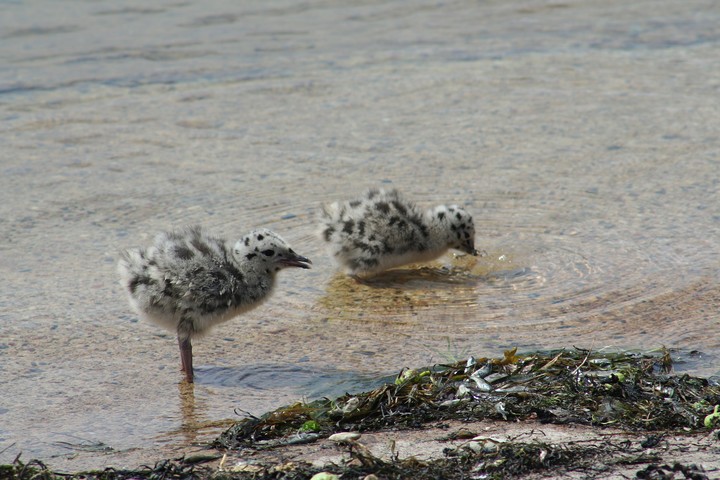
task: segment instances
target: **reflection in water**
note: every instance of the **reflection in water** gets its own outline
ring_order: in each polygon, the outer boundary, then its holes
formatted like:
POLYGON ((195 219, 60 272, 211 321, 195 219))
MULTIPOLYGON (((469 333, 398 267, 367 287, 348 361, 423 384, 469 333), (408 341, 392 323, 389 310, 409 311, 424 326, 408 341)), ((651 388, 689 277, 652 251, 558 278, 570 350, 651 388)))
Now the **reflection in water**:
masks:
POLYGON ((194 443, 201 423, 199 419, 199 415, 196 409, 195 393, 194 392, 195 388, 194 384, 181 380, 178 384, 178 391, 181 409, 181 420, 180 431, 184 435, 186 443, 194 443))
POLYGON ((319 298, 318 305, 327 312, 331 312, 339 318, 358 319, 383 322, 393 316, 407 320, 418 310, 432 308, 441 311, 462 309, 475 318, 479 313, 476 308, 481 305, 489 289, 504 290, 521 290, 532 284, 541 284, 545 281, 542 275, 528 266, 523 266, 513 253, 493 251, 478 257, 461 254, 450 254, 447 265, 435 263, 389 270, 370 278, 359 280, 339 273, 332 277, 323 296, 319 298))
POLYGON ((325 294, 317 300, 318 306, 343 318, 361 318, 365 321, 371 318, 381 322, 383 317, 373 317, 373 314, 394 315, 402 315, 411 314, 419 309, 434 305, 472 306, 476 303, 475 286, 480 279, 463 268, 432 266, 412 266, 404 268, 389 270, 373 277, 361 280, 339 273, 334 276, 326 287, 325 294))
POLYGON ((180 423, 179 427, 161 435, 160 437, 164 437, 173 438, 181 436, 186 444, 195 444, 199 438, 203 438, 206 434, 210 433, 214 434, 218 429, 227 427, 233 424, 237 419, 211 420, 207 418, 207 410, 203 397, 196 401, 195 390, 195 384, 184 381, 178 382, 178 391, 180 410, 180 423))

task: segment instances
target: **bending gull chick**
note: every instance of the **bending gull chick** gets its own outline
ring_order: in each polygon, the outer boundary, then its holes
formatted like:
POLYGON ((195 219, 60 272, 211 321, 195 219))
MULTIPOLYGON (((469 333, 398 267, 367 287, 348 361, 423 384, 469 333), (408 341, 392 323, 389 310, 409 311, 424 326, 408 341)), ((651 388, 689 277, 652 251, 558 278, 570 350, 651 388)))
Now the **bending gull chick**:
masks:
POLYGON ((397 190, 370 189, 359 199, 325 205, 321 216, 320 233, 321 239, 327 243, 334 258, 350 275, 370 275, 398 266, 429 261, 439 257, 452 248, 474 255, 479 255, 474 244, 475 230, 472 216, 459 206, 438 206, 424 212, 414 204, 404 199, 397 190))

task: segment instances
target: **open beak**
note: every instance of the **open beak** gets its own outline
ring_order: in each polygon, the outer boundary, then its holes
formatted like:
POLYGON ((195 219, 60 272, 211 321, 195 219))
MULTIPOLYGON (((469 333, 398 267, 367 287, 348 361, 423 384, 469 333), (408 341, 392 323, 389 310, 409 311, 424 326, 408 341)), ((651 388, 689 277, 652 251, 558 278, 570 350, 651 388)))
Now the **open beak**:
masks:
POLYGON ((308 258, 298 255, 292 252, 284 256, 279 262, 282 265, 286 267, 297 267, 307 269, 309 269, 312 262, 308 258))

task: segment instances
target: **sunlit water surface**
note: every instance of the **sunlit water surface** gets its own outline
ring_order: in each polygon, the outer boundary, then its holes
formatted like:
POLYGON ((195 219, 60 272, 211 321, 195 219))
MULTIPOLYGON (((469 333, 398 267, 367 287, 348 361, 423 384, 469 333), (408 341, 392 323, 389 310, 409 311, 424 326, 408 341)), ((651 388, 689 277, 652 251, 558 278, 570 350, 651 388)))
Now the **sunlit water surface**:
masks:
POLYGON ((39 2, 0 1, 0 156, 0 463, 36 457, 65 469, 139 465, 214 437, 231 421, 297 401, 367 389, 402 369, 478 356, 498 356, 513 346, 522 351, 568 347, 647 350, 673 348, 681 370, 703 375, 718 374, 720 285, 719 88, 720 6, 712 1, 546 3, 542 1, 480 2, 228 2, 39 2), (226 237, 239 237, 257 225, 274 229, 314 262, 312 271, 282 271, 276 295, 266 305, 218 328, 194 344, 198 375, 195 386, 182 384, 175 336, 137 321, 117 283, 115 268, 119 249, 148 244, 158 231, 197 222, 226 237), (396 187, 424 207, 458 202, 475 215, 480 258, 449 255, 434 263, 391 271, 361 284, 338 273, 314 235, 319 204, 357 194, 370 186, 396 187))

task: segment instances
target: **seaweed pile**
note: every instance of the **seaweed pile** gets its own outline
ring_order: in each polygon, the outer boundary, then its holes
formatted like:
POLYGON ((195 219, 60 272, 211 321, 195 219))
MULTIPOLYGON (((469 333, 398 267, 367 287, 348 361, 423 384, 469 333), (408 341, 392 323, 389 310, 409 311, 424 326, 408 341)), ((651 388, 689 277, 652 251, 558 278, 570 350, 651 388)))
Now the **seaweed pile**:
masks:
POLYGON ((259 418, 246 418, 224 432, 215 442, 215 447, 227 449, 250 448, 268 448, 295 443, 310 442, 339 431, 375 431, 388 428, 420 428, 429 423, 446 420, 474 421, 484 419, 511 421, 529 419, 558 424, 573 423, 605 427, 610 426, 630 431, 695 431, 706 428, 705 419, 712 418, 714 406, 720 404, 720 386, 710 384, 708 380, 687 375, 671 376, 672 362, 668 351, 663 350, 657 354, 607 353, 575 349, 520 355, 514 350, 506 351, 502 359, 474 359, 426 369, 401 371, 393 384, 387 384, 369 392, 296 404, 271 412, 259 418))
POLYGON ((219 456, 205 455, 164 461, 134 470, 109 470, 68 474, 52 472, 36 459, 24 464, 18 459, 11 465, 0 465, 0 479, 29 480, 85 479, 90 480, 239 479, 272 480, 343 479, 479 479, 517 478, 527 474, 552 475, 581 471, 584 478, 602 478, 624 466, 635 471, 637 478, 660 479, 688 478, 701 480, 709 478, 703 467, 667 459, 667 449, 658 448, 671 435, 687 438, 698 433, 712 439, 704 450, 720 451, 720 386, 717 381, 684 375, 671 375, 672 361, 666 350, 650 354, 598 352, 577 349, 519 355, 516 350, 506 351, 500 359, 480 358, 430 368, 402 370, 394 381, 367 392, 287 406, 261 416, 245 418, 224 432, 212 446, 219 450, 247 454, 302 443, 311 443, 339 432, 370 432, 427 428, 450 420, 471 422, 486 419, 502 421, 532 420, 558 424, 580 424, 623 431, 646 437, 642 442, 612 435, 601 441, 575 442, 555 444, 538 441, 523 442, 516 438, 503 442, 485 441, 472 435, 447 439, 469 440, 443 450, 444 457, 425 461, 412 457, 401 459, 394 450, 390 458, 378 458, 352 436, 340 443, 348 452, 340 463, 318 466, 302 461, 273 464, 253 463, 226 468, 204 465, 219 456))
POLYGON ((211 477, 211 471, 198 465, 203 462, 195 462, 190 459, 166 460, 158 462, 152 467, 145 466, 134 470, 121 470, 109 468, 102 471, 84 472, 72 474, 54 472, 47 468, 45 464, 37 460, 32 460, 24 464, 19 457, 10 465, 0 465, 0 479, 18 480, 147 480, 179 479, 186 480, 199 480, 211 477))

